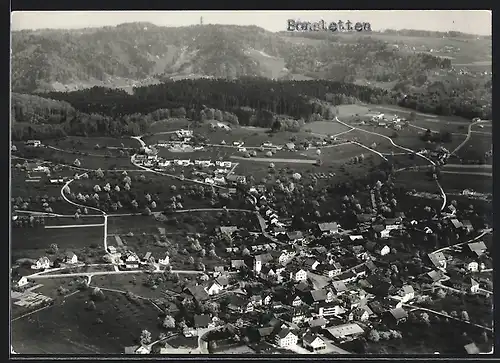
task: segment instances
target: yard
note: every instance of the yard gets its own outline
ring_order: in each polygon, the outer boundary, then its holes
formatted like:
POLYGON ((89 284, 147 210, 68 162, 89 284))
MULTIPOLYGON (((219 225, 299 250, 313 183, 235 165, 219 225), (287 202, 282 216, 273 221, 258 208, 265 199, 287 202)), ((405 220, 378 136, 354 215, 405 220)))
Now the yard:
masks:
POLYGON ((161 331, 158 311, 153 305, 146 301, 130 302, 123 294, 108 292, 104 292, 105 300, 96 302, 96 309, 92 311, 87 309, 87 302, 89 298, 89 290, 74 295, 55 305, 12 323, 12 343, 17 353, 34 354, 90 354, 94 353, 109 354, 118 354, 123 353, 124 347, 136 344, 142 330, 147 329, 151 334, 153 340, 157 339, 161 331))

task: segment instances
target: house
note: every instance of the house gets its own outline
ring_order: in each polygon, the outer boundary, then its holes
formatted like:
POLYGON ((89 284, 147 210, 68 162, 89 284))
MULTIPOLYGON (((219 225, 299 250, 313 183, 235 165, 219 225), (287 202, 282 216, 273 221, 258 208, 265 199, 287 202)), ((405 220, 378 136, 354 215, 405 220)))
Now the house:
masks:
POLYGON ((346 292, 347 290, 347 288, 344 282, 342 281, 332 281, 332 290, 334 294, 339 295, 340 295, 346 292))
POLYGON ((292 142, 288 143, 285 144, 287 145, 285 145, 288 150, 290 151, 294 151, 295 149, 295 144, 292 142))
POLYGON ((150 260, 152 254, 150 254, 152 253, 148 251, 143 258, 142 261, 147 262, 150 260))
POLYGON ((231 260, 231 269, 239 271, 240 269, 246 265, 244 261, 245 260, 239 259, 237 260, 231 260))
POLYGON ((350 270, 341 274, 336 277, 337 280, 345 283, 349 283, 355 281, 357 278, 357 276, 355 272, 351 270, 350 270))
POLYGON ((40 147, 42 145, 40 140, 29 140, 25 142, 26 147, 27 146, 36 147, 40 147))
POLYGON ((323 274, 325 276, 329 278, 332 278, 339 275, 341 272, 341 265, 338 263, 334 263, 332 264, 323 264, 319 266, 318 266, 317 270, 323 274))
POLYGON ((475 343, 470 343, 466 345, 464 345, 464 349, 467 354, 480 354, 480 350, 479 349, 475 343))
POLYGON ((397 298, 402 302, 405 303, 415 298, 415 292, 412 286, 410 285, 404 285, 398 292, 397 298))
POLYGON ((364 334, 364 330, 356 323, 348 323, 344 324, 325 329, 335 340, 340 341, 358 336, 364 334))
POLYGON ((477 272, 479 268, 479 264, 475 261, 469 261, 471 262, 466 262, 465 265, 466 270, 470 272, 477 272))
POLYGON ((464 227, 462 223, 456 219, 451 219, 450 221, 455 229, 462 229, 464 227))
POLYGON ((229 280, 227 276, 225 275, 220 275, 214 280, 223 288, 221 289, 226 289, 229 285, 229 280))
POLYGON ((291 279, 298 282, 307 280, 307 272, 304 270, 300 268, 292 268, 290 272, 290 279, 291 279))
POLYGON ((292 306, 295 307, 301 306, 303 303, 303 301, 300 296, 295 296, 291 303, 292 306))
POLYGON ((18 287, 22 287, 28 285, 30 281, 28 279, 26 276, 23 276, 18 280, 17 285, 18 287))
POLYGON ((236 226, 221 226, 218 228, 219 232, 219 233, 229 235, 229 236, 233 234, 234 232, 238 230, 238 227, 236 226))
POLYGON ((205 301, 209 299, 209 296, 206 290, 200 285, 193 285, 186 287, 187 292, 196 300, 196 301, 201 302, 205 301))
POLYGON ((224 288, 216 281, 210 281, 205 288, 205 290, 207 293, 207 294, 211 296, 219 294, 224 288))
POLYGON ((408 313, 401 307, 400 307, 389 310, 388 315, 391 320, 397 324, 401 323, 406 321, 408 317, 408 313))
POLYGON ((127 257, 125 259, 125 264, 126 268, 130 269, 139 268, 139 259, 135 254, 129 253, 127 257))
POLYGON ((268 253, 266 253, 264 254, 257 255, 254 257, 253 266, 253 270, 258 273, 260 272, 263 266, 267 263, 272 261, 273 259, 272 255, 268 253))
POLYGON ((265 280, 269 280, 273 278, 276 274, 275 270, 270 266, 263 266, 260 272, 260 277, 265 280))
POLYGON ((164 266, 169 265, 169 257, 167 254, 164 259, 161 259, 161 257, 158 261, 159 264, 164 266))
POLYGON ((479 283, 475 280, 471 278, 469 282, 467 284, 471 293, 477 293, 479 289, 479 283))
POLYGON ((296 254, 294 251, 292 251, 282 250, 278 257, 278 263, 284 266, 285 265, 290 261, 293 259, 296 254))
POLYGON ((284 328, 277 334, 275 338, 275 342, 279 347, 284 348, 296 345, 298 341, 298 337, 291 331, 287 328, 284 328))
POLYGON ((70 251, 65 254, 65 262, 69 264, 76 264, 78 261, 77 255, 70 251))
POLYGON ((46 256, 42 256, 44 257, 39 258, 34 265, 31 266, 32 269, 38 269, 36 270, 43 269, 48 269, 50 266, 50 261, 46 256))
POLYGON ((306 268, 308 270, 313 270, 313 271, 317 269, 317 268, 320 264, 316 259, 310 258, 306 258, 304 262, 304 268, 306 268))
POLYGON ((247 184, 246 177, 244 176, 232 174, 226 177, 226 181, 231 184, 247 184))
POLYGON ((427 255, 429 260, 434 266, 435 267, 439 269, 446 269, 447 265, 447 261, 445 255, 441 252, 437 252, 435 253, 431 253, 427 255))
POLYGON ((297 243, 302 241, 304 237, 302 232, 300 231, 292 231, 294 232, 289 232, 286 234, 289 241, 294 242, 292 243, 297 243))
POLYGON ((319 335, 308 332, 303 336, 302 340, 304 348, 308 349, 314 352, 319 351, 326 349, 326 345, 325 342, 319 335))
POLYGON ((262 306, 263 304, 263 300, 261 295, 252 295, 250 298, 250 302, 255 306, 262 306))
POLYGON ((108 250, 110 254, 114 254, 118 251, 116 251, 116 247, 112 246, 108 246, 108 250))
POLYGON ((464 220, 463 223, 464 228, 465 228, 467 233, 470 233, 474 231, 474 228, 472 224, 469 220, 464 220))
POLYGON ((124 354, 150 354, 150 350, 148 347, 144 346, 140 345, 142 346, 133 346, 125 347, 124 350, 124 354))
POLYGON ((333 294, 330 290, 330 296, 328 296, 328 294, 327 290, 323 289, 319 289, 310 291, 308 295, 307 296, 309 301, 313 303, 316 303, 326 301, 329 297, 331 301, 333 298, 333 294))
POLYGON ((475 242, 467 244, 467 251, 472 255, 475 257, 478 257, 482 255, 486 252, 487 248, 484 242, 480 241, 481 242, 475 242))
POLYGON ((212 320, 209 314, 203 314, 201 315, 194 315, 194 327, 198 329, 202 329, 207 328, 212 325, 212 320))
POLYGON ((187 130, 181 129, 176 131, 176 135, 180 138, 188 137, 192 137, 193 135, 193 130, 187 130))
POLYGON ((329 302, 323 301, 325 302, 320 302, 319 304, 315 304, 315 307, 317 315, 321 317, 326 316, 339 316, 345 313, 346 312, 344 308, 337 302, 329 302))
POLYGON ((263 305, 269 305, 272 301, 272 294, 270 293, 268 293, 263 295, 265 297, 261 300, 263 301, 263 305))
POLYGON ((445 277, 444 273, 440 270, 434 270, 427 273, 423 275, 424 280, 431 281, 429 282, 435 283, 439 282, 441 280, 445 277))
POLYGON ((253 303, 249 301, 248 298, 238 295, 232 295, 231 294, 230 299, 228 306, 229 311, 237 312, 243 314, 243 313, 252 312, 254 309, 253 303))
POLYGON ((319 223, 317 226, 318 231, 320 235, 324 236, 331 235, 337 233, 338 233, 339 227, 339 226, 336 222, 333 222, 329 223, 319 223))
POLYGON ((354 320, 362 322, 367 321, 372 314, 371 309, 367 306, 364 306, 360 307, 356 307, 349 315, 349 320, 354 320))
POLYGON ((382 256, 384 256, 390 253, 390 250, 389 246, 385 245, 384 244, 384 248, 383 246, 379 253, 382 256))
POLYGON ((308 324, 310 328, 325 328, 328 322, 325 318, 321 317, 317 317, 319 318, 315 318, 308 321, 308 324))
POLYGON ((349 239, 352 241, 358 240, 362 240, 363 238, 363 236, 361 235, 349 235, 349 239))

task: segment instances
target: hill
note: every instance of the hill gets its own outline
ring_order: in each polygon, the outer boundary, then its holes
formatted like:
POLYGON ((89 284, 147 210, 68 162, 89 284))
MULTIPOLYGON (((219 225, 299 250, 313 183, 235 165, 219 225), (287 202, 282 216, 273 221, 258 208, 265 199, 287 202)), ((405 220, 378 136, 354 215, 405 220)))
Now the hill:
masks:
MULTIPOLYGON (((299 33, 272 33, 256 26, 200 25, 181 27, 162 27, 149 23, 127 23, 112 27, 71 30, 50 30, 20 31, 12 33, 12 86, 14 91, 24 93, 52 91, 69 91, 98 86, 124 89, 131 92, 133 87, 155 84, 167 80, 206 78, 218 78, 233 79, 245 76, 260 76, 276 79, 308 79, 317 78, 350 82, 369 81, 385 88, 391 88, 400 81, 407 80, 416 83, 418 77, 427 76, 441 70, 451 70, 453 62, 450 58, 436 57, 431 51, 455 51, 458 47, 444 48, 444 43, 449 40, 438 36, 413 37, 402 35, 371 33, 363 34, 299 33)), ((467 53, 482 54, 478 49, 488 49, 487 45, 465 38, 454 41, 454 45, 461 40, 467 53), (475 46, 474 51, 469 51, 471 46, 475 46)), ((481 55, 481 59, 461 58, 460 62, 472 62, 487 59, 481 55)))

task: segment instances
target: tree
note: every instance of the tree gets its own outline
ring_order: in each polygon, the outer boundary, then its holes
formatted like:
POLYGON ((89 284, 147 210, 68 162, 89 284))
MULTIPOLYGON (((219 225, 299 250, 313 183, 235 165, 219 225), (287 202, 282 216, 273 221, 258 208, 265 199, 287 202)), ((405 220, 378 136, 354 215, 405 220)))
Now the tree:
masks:
POLYGON ((59 250, 58 245, 54 243, 52 243, 49 247, 50 250, 52 254, 56 254, 59 250))
POLYGON ((79 159, 75 159, 75 162, 74 160, 73 165, 77 166, 75 167, 80 167, 81 165, 81 161, 80 163, 79 159))
POLYGON ((104 178, 104 173, 101 168, 100 168, 96 170, 96 177, 100 179, 104 178))
POLYGON ((193 256, 189 256, 188 258, 188 262, 191 266, 192 265, 195 263, 193 256))
POLYGON ((151 333, 147 330, 143 330, 141 333, 139 340, 141 345, 146 345, 150 343, 151 343, 151 333))
POLYGON ((430 322, 429 315, 425 312, 423 312, 420 314, 420 318, 422 322, 428 325, 430 324, 430 322))
POLYGON ((461 312, 461 319, 465 321, 469 321, 469 316, 468 312, 464 310, 464 311, 461 312))
POLYGON ((95 192, 100 192, 101 190, 100 186, 96 184, 93 189, 95 192))
POLYGON ((95 302, 91 300, 87 305, 87 309, 92 311, 96 309, 96 307, 95 302))
POLYGON ((168 315, 167 315, 163 321, 163 324, 162 324, 164 328, 171 329, 175 328, 175 320, 172 316, 168 315))
POLYGON ((369 333, 367 338, 371 341, 376 342, 378 342, 380 339, 380 335, 378 331, 374 329, 372 329, 369 333))
POLYGON ((444 299, 446 296, 446 292, 442 289, 438 289, 436 293, 436 297, 440 299, 444 299))

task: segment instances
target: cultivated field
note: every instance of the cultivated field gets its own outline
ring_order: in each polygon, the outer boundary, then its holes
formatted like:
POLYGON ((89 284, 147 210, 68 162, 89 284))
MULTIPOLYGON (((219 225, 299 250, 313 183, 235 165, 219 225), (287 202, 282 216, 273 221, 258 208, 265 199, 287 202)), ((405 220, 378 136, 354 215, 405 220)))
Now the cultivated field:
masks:
POLYGON ((309 123, 304 126, 304 129, 310 130, 312 134, 329 135, 334 135, 350 130, 347 127, 335 121, 314 121, 316 122, 309 123))

